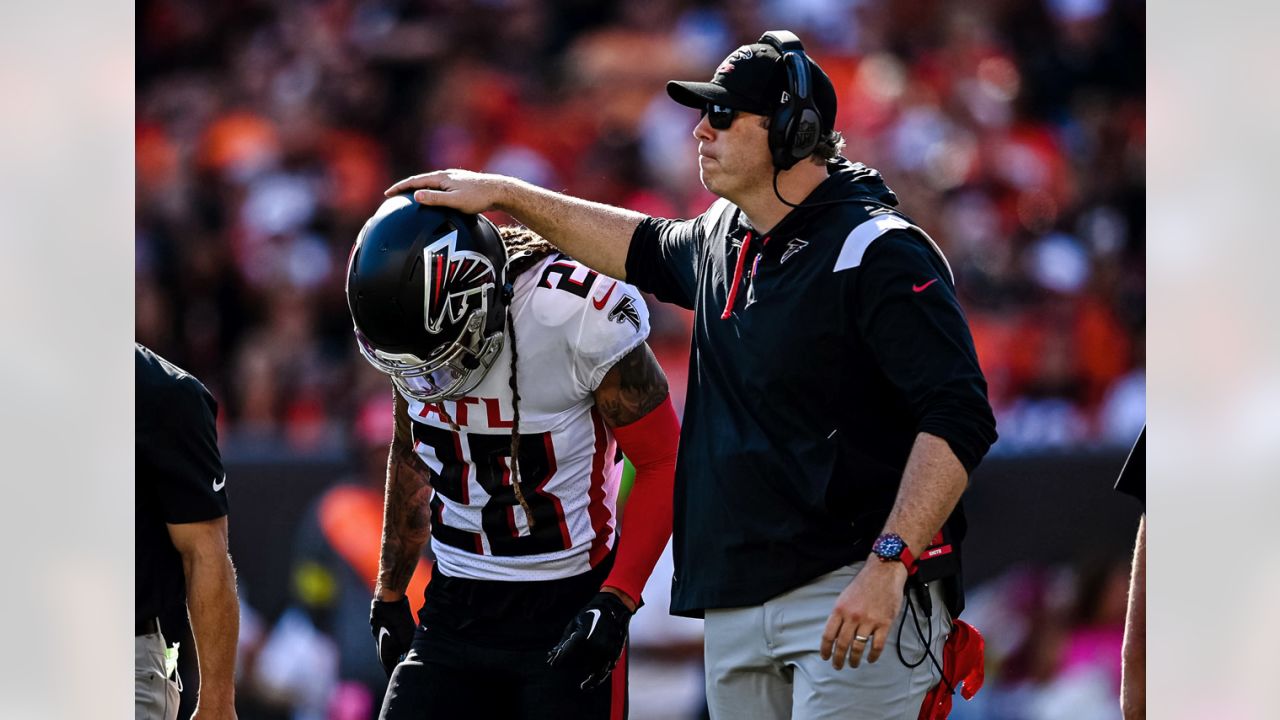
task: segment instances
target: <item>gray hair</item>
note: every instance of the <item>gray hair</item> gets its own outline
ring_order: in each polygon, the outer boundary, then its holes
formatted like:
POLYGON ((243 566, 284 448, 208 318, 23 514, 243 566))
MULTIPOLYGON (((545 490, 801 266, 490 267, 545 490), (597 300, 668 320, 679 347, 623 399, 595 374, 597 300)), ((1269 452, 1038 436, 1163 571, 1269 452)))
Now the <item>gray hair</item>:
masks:
POLYGON ((810 157, 812 161, 818 164, 823 164, 841 155, 846 145, 843 135, 839 131, 833 130, 822 137, 819 141, 810 157))

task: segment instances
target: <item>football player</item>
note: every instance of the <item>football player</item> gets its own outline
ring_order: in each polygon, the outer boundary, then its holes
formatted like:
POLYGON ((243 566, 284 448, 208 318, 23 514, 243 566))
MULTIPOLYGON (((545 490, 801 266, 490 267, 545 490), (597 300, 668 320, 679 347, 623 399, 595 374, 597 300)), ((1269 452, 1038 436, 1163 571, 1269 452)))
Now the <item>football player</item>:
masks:
POLYGON ((672 486, 679 428, 663 372, 645 341, 649 328, 647 308, 634 287, 587 269, 523 227, 498 229, 483 217, 419 205, 407 195, 388 199, 360 232, 349 260, 346 291, 360 352, 395 385, 395 428, 388 465, 379 575, 370 617, 379 657, 391 677, 380 718, 612 718, 626 716, 626 645, 628 621, 641 602, 641 591, 671 532, 672 486), (416 623, 404 593, 428 537, 436 560, 416 623), (621 451, 636 467, 625 519, 618 516, 621 451))

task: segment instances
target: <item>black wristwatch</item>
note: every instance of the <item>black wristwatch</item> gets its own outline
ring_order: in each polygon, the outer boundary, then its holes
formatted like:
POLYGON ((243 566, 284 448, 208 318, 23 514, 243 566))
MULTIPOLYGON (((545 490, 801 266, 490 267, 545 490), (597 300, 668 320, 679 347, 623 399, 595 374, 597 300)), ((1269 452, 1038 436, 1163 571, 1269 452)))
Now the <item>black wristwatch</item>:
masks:
POLYGON ((902 562, 910 574, 915 572, 915 557, 911 552, 903 539, 897 533, 884 533, 877 538, 872 547, 872 553, 878 557, 882 562, 902 562))

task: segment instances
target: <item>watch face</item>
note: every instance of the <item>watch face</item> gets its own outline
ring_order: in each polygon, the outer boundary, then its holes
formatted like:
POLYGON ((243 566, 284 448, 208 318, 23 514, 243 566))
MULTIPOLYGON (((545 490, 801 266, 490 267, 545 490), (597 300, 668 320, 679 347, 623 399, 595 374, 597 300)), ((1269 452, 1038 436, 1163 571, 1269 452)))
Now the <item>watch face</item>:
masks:
POLYGON ((905 542, 898 536, 894 534, 890 534, 879 537, 873 546, 872 551, 881 558, 890 559, 898 559, 905 548, 905 542))

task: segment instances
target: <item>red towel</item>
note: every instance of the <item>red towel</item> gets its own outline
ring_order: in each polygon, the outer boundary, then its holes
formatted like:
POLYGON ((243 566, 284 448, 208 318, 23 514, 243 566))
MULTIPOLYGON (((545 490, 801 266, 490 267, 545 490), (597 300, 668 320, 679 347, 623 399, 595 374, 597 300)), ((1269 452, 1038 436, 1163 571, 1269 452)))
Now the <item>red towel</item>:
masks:
POLYGON ((984 681, 984 639, 978 630, 964 621, 956 620, 951 633, 943 649, 943 670, 945 681, 939 682, 924 698, 918 720, 945 720, 951 711, 953 698, 946 681, 951 682, 951 688, 959 688, 962 696, 968 701, 980 690, 984 681))

